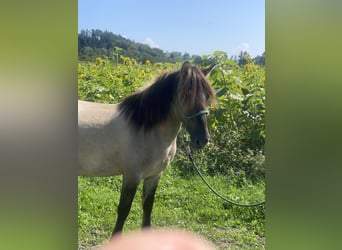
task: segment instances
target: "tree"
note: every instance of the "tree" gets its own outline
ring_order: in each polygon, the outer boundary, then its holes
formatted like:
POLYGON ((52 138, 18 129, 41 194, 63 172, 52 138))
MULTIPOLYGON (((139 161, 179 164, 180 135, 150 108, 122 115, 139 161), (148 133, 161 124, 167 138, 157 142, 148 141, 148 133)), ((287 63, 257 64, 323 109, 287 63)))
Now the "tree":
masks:
POLYGON ((256 56, 253 60, 255 63, 256 64, 260 65, 261 66, 265 66, 265 52, 262 52, 264 53, 260 56, 261 55, 256 56))
POLYGON ((239 55, 238 61, 238 65, 241 66, 245 65, 252 61, 252 60, 249 54, 247 53, 249 52, 243 51, 245 52, 241 51, 239 55))
POLYGON ((190 55, 188 53, 184 53, 182 57, 182 60, 185 61, 189 61, 190 59, 190 55))
POLYGON ((89 47, 85 47, 81 48, 81 50, 79 54, 80 60, 89 61, 93 59, 91 58, 93 58, 95 54, 93 48, 89 47))
POLYGON ((201 65, 202 61, 202 60, 201 56, 195 55, 194 55, 190 58, 192 58, 194 64, 201 65))
POLYGON ((170 58, 172 62, 175 62, 183 60, 181 58, 182 55, 181 52, 171 52, 170 54, 170 58))

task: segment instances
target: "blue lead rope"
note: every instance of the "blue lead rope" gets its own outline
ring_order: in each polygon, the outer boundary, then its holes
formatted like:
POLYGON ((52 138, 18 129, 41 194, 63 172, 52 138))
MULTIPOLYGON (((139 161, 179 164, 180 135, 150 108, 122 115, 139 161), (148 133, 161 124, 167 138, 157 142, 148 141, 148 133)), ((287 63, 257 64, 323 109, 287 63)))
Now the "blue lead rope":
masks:
POLYGON ((208 115, 209 114, 209 110, 202 110, 192 115, 188 116, 185 117, 189 120, 196 117, 204 114, 208 115))
POLYGON ((220 198, 226 202, 232 205, 243 207, 248 207, 263 206, 265 205, 265 201, 257 202, 258 203, 244 204, 238 203, 230 200, 226 198, 217 192, 206 180, 201 173, 196 165, 191 153, 190 147, 188 146, 186 146, 186 152, 194 168, 199 175, 202 180, 213 193, 220 198))

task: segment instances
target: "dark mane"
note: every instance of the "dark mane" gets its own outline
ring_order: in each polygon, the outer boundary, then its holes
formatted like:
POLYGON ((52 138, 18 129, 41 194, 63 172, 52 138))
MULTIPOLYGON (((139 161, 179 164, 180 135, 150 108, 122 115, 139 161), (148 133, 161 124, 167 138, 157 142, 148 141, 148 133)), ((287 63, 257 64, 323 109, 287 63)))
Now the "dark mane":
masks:
POLYGON ((156 82, 143 91, 136 93, 125 98, 119 105, 119 110, 130 122, 136 129, 142 128, 148 130, 152 128, 157 124, 165 120, 169 115, 174 98, 176 96, 178 80, 178 75, 176 71, 172 73, 166 74, 161 75, 156 81, 156 82))
POLYGON ((172 105, 175 103, 175 98, 178 96, 179 103, 190 110, 194 108, 195 103, 206 103, 208 99, 215 100, 215 95, 213 90, 208 81, 200 69, 196 66, 192 66, 188 63, 184 63, 181 70, 161 75, 151 86, 142 91, 126 97, 119 105, 119 112, 138 130, 142 128, 146 131, 151 129, 156 125, 166 120, 170 113, 172 105))

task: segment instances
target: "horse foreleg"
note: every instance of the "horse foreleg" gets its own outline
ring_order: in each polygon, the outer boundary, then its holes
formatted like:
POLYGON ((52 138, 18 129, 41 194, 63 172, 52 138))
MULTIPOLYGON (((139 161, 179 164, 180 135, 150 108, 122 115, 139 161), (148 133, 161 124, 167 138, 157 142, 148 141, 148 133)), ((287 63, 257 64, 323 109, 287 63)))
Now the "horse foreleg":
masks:
POLYGON ((112 234, 112 236, 117 233, 121 232, 123 228, 124 224, 125 221, 130 211, 133 200, 139 183, 139 181, 136 181, 132 182, 128 181, 123 177, 122 187, 119 204, 117 211, 118 212, 116 224, 112 234))
POLYGON ((152 177, 144 180, 143 191, 143 201, 142 199, 143 205, 143 216, 142 227, 150 227, 151 223, 151 216, 154 200, 155 194, 161 175, 160 173, 158 176, 152 177))

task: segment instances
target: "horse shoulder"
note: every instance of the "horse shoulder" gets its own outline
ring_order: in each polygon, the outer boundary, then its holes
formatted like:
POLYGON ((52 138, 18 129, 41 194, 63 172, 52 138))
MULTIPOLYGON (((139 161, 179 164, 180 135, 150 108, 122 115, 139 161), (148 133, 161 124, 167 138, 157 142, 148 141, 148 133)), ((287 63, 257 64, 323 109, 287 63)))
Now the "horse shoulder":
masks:
POLYGON ((122 145, 126 145, 128 138, 128 133, 125 129, 127 124, 122 117, 118 115, 117 109, 117 105, 113 104, 104 104, 85 102, 79 102, 78 133, 78 152, 79 170, 81 175, 96 176, 106 176, 122 174, 124 166, 123 167, 124 159, 123 161, 124 154, 122 145))

